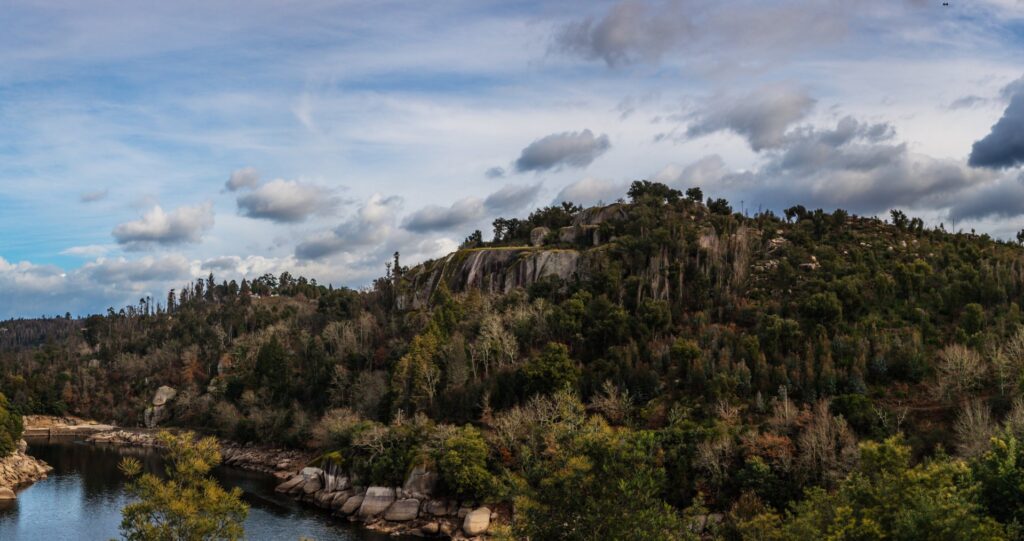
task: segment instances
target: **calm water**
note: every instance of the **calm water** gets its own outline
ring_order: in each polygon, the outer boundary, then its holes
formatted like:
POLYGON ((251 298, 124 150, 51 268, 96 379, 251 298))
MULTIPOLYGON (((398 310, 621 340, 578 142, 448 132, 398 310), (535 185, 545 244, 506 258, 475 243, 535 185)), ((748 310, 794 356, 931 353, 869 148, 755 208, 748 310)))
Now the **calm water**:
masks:
MULTIPOLYGON (((86 541, 119 538, 120 509, 130 500, 124 489, 125 480, 116 467, 124 453, 130 453, 142 460, 149 471, 160 471, 160 460, 154 453, 139 449, 98 447, 81 443, 67 443, 30 444, 29 453, 48 462, 55 469, 48 478, 20 491, 16 502, 0 503, 0 541, 86 541)), ((271 476, 225 467, 215 472, 223 485, 240 487, 250 508, 245 527, 247 538, 257 540, 298 540, 301 536, 317 540, 372 541, 394 539, 369 532, 329 517, 326 513, 300 504, 273 492, 275 481, 271 476)))

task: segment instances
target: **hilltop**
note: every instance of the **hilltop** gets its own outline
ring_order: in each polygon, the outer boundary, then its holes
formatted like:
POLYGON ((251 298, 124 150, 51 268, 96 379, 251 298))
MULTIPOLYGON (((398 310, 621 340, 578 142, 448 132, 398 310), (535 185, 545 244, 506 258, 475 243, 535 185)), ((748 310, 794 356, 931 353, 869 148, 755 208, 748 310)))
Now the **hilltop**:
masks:
MULTIPOLYGON (((953 451, 968 461, 985 455, 990 435, 1024 430, 1024 402, 1018 400, 1024 369, 1024 341, 1020 305, 1024 297, 1024 249, 986 236, 931 228, 897 210, 885 220, 793 206, 779 216, 767 211, 749 217, 695 189, 682 193, 661 184, 637 181, 622 202, 585 209, 571 204, 541 208, 522 219, 496 219, 491 242, 479 231, 469 235, 457 252, 409 268, 397 256, 371 289, 334 289, 291 274, 219 282, 212 276, 170 294, 166 303, 149 302, 81 320, 9 321, 0 337, 1 387, 15 409, 25 413, 72 414, 130 425, 144 422, 196 428, 238 441, 269 441, 336 454, 355 475, 373 484, 396 486, 416 464, 430 463, 441 472, 441 493, 462 499, 510 501, 519 497, 533 537, 552 538, 540 523, 583 509, 601 509, 605 516, 580 519, 592 530, 615 517, 605 506, 631 496, 617 511, 627 526, 642 509, 658 509, 653 528, 670 528, 681 510, 725 512, 728 529, 784 509, 812 486, 838 491, 863 468, 864 442, 881 442, 882 451, 907 454, 902 475, 915 459, 953 451), (637 476, 646 485, 611 490, 597 474, 569 470, 575 459, 601 465, 609 478, 637 476), (144 413, 162 385, 177 391, 158 414, 144 413), (594 488, 553 510, 553 500, 569 485, 594 488), (445 464, 452 447, 471 451, 471 464, 445 464)), ((966 492, 953 498, 964 514, 982 516, 966 492)))

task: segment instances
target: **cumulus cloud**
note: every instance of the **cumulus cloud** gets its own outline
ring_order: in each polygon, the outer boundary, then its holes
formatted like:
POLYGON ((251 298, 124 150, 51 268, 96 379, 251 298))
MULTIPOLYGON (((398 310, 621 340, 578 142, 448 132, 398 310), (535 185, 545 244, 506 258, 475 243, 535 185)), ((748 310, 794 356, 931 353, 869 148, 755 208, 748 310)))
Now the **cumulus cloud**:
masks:
POLYGON ((560 204, 564 202, 570 202, 586 206, 590 206, 602 203, 609 203, 624 197, 628 189, 627 183, 587 177, 565 187, 560 191, 552 202, 554 204, 560 204))
POLYGON ((409 215, 403 222, 402 227, 407 230, 418 233, 422 233, 449 230, 483 218, 486 211, 483 201, 478 198, 468 197, 454 202, 448 207, 444 207, 435 205, 427 206, 409 215))
POLYGON ((487 197, 483 203, 488 211, 496 213, 509 213, 519 211, 531 203, 535 200, 542 186, 541 182, 530 185, 507 185, 487 197))
POLYGON ((254 167, 246 167, 233 171, 229 178, 225 183, 225 189, 233 192, 243 188, 254 188, 259 182, 259 173, 254 167))
POLYGON ((927 209, 947 208, 968 191, 988 184, 996 178, 992 173, 971 168, 959 161, 934 158, 909 151, 905 144, 892 143, 893 131, 890 125, 862 123, 848 117, 839 121, 834 129, 801 128, 790 133, 782 140, 780 148, 766 153, 766 161, 756 170, 726 174, 710 187, 735 197, 743 197, 750 204, 762 204, 770 208, 779 208, 797 203, 824 208, 844 208, 863 214, 877 213, 896 207, 927 209))
POLYGON ((131 250, 151 248, 157 245, 173 245, 187 243, 198 243, 204 233, 214 225, 214 213, 212 203, 208 202, 194 206, 184 206, 167 213, 158 204, 142 215, 141 219, 120 224, 113 229, 112 234, 117 242, 131 250))
POLYGON ((75 270, 67 271, 52 265, 41 265, 25 262, 11 263, 0 257, 0 318, 20 316, 62 314, 67 311, 79 314, 90 313, 106 306, 118 307, 136 302, 141 296, 148 295, 161 299, 168 288, 195 277, 193 266, 181 255, 170 255, 162 257, 145 257, 137 260, 117 259, 100 259, 90 262, 75 270), (24 306, 31 306, 35 314, 25 314, 24 306))
POLYGON ((393 225, 403 202, 402 198, 395 196, 386 197, 375 194, 351 217, 332 230, 320 233, 300 243, 295 250, 296 257, 302 260, 318 259, 352 249, 380 243, 387 239, 393 231, 393 225))
POLYGON ((973 144, 969 160, 969 164, 976 167, 999 168, 1009 168, 1024 164, 1024 85, 1019 81, 1012 84, 1004 90, 1004 95, 1008 96, 1010 101, 1002 116, 992 127, 990 133, 973 144))
POLYGON ((567 166, 574 167, 586 167, 602 154, 606 152, 611 146, 608 136, 603 134, 597 137, 588 129, 578 132, 566 132, 549 135, 535 141, 522 150, 520 157, 515 161, 515 169, 519 172, 526 172, 531 171, 538 172, 567 166))
POLYGON ((472 197, 463 198, 446 207, 435 205, 426 206, 407 216, 402 223, 402 228, 413 233, 426 233, 452 230, 478 221, 490 215, 518 212, 535 200, 542 186, 541 182, 530 185, 507 185, 483 199, 472 197))
POLYGON ((786 85, 772 85, 762 87, 748 94, 737 96, 721 96, 712 100, 699 111, 691 116, 691 122, 687 129, 687 136, 692 138, 720 131, 730 131, 747 139, 752 149, 758 151, 781 146, 784 142, 786 131, 793 125, 801 120, 810 112, 816 101, 807 94, 804 90, 786 85))
POLYGON ((485 173, 485 177, 493 179, 505 177, 506 172, 504 168, 497 166, 489 168, 485 173))
POLYGON ((96 190, 82 193, 79 197, 79 200, 84 203, 89 203, 99 201, 104 199, 108 196, 109 192, 107 189, 96 190))
POLYGON ((238 197, 236 202, 240 213, 248 217, 284 223, 295 223, 304 221, 314 214, 326 214, 332 212, 340 202, 331 189, 293 180, 277 179, 255 187, 252 191, 238 197))

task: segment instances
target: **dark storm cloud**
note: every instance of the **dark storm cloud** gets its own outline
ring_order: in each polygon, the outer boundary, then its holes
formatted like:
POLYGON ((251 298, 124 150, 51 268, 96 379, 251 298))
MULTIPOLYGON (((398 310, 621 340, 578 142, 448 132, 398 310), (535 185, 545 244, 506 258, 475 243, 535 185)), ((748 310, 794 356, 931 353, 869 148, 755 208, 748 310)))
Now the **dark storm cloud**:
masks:
POLYGON ((961 198, 950 208, 949 215, 952 220, 981 219, 993 217, 1004 218, 1011 218, 1024 214, 1024 176, 1008 176, 997 181, 979 188, 961 198))
POLYGON ((591 163, 599 156, 607 151, 611 146, 608 136, 603 134, 597 137, 588 129, 578 132, 566 132, 549 135, 535 141, 522 150, 520 157, 515 161, 515 169, 519 172, 538 172, 567 166, 572 167, 585 167, 591 163))
POLYGON ((970 166, 992 168, 996 169, 1013 167, 1024 164, 1024 85, 1014 83, 1010 97, 1010 102, 1002 116, 992 127, 990 133, 973 144, 969 160, 970 166))

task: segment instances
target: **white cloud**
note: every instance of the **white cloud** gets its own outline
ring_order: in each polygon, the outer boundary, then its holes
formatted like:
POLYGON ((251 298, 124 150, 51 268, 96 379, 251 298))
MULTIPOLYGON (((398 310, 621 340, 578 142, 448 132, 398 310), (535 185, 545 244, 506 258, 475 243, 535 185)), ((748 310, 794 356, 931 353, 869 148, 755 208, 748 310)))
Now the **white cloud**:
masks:
POLYGON ((290 223, 302 222, 314 214, 329 214, 334 211, 340 202, 339 198, 330 189, 294 180, 277 179, 258 186, 249 193, 237 197, 238 209, 242 215, 253 218, 270 220, 275 222, 290 223))
POLYGON ((233 192, 243 188, 254 188, 259 182, 259 173, 254 167, 246 167, 233 171, 229 178, 225 183, 225 189, 233 192))
POLYGON ((184 206, 167 213, 158 205, 145 213, 139 220, 123 223, 115 227, 112 232, 116 241, 130 250, 145 249, 160 245, 172 245, 200 242, 202 235, 214 225, 214 213, 212 203, 207 202, 194 206, 184 206))
POLYGON ((562 189, 554 199, 552 204, 559 204, 563 202, 570 202, 581 205, 589 206, 601 203, 607 204, 625 197, 628 187, 628 183, 588 177, 569 185, 562 189))

